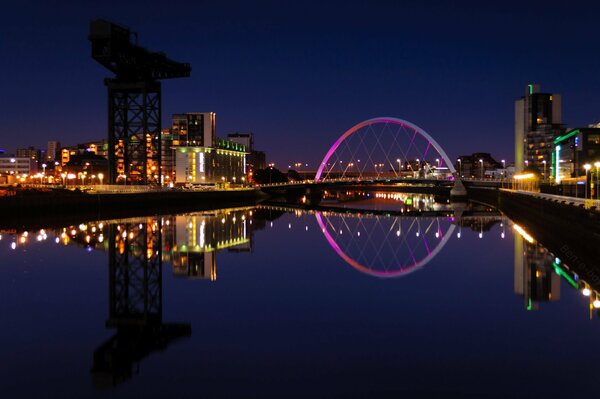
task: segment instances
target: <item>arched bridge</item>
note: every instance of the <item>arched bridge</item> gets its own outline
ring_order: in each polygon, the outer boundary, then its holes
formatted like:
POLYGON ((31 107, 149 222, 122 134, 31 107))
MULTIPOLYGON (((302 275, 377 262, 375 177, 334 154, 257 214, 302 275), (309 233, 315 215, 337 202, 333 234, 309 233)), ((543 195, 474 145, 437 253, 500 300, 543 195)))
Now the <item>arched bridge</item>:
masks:
MULTIPOLYGON (((450 158, 434 138, 421 128, 405 120, 391 117, 379 117, 364 121, 352 127, 339 137, 328 150, 318 168, 314 180, 308 180, 275 184, 263 185, 262 190, 273 195, 317 195, 324 190, 358 185, 362 187, 369 186, 393 185, 395 189, 426 190, 441 190, 449 191, 456 187, 456 172, 450 158)), ((455 190, 458 196, 467 194, 463 191, 455 190)))

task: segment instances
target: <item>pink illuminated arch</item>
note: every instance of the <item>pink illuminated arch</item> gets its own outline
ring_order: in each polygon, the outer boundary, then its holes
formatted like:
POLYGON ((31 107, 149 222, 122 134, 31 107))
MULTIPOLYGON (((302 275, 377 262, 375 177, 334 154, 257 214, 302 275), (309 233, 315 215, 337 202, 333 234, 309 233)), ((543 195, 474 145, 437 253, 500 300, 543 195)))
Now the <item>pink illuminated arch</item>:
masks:
POLYGON ((425 131, 419 127, 407 121, 401 119, 390 117, 379 117, 364 121, 354 126, 344 133, 331 147, 323 159, 319 167, 315 177, 315 181, 319 181, 328 162, 343 141, 350 136, 359 130, 370 125, 381 123, 395 124, 411 130, 417 133, 428 141, 440 155, 450 171, 454 174, 456 171, 449 157, 438 143, 425 131))
POLYGON ((316 212, 315 216, 318 224, 328 243, 341 258, 348 264, 360 272, 368 275, 380 278, 395 278, 404 276, 425 266, 440 252, 450 239, 456 227, 454 224, 450 224, 448 229, 432 250, 427 247, 427 255, 421 259, 415 259, 412 264, 398 265, 389 265, 395 268, 388 270, 378 270, 363 264, 354 259, 342 250, 334 238, 329 231, 323 219, 321 212, 316 212))

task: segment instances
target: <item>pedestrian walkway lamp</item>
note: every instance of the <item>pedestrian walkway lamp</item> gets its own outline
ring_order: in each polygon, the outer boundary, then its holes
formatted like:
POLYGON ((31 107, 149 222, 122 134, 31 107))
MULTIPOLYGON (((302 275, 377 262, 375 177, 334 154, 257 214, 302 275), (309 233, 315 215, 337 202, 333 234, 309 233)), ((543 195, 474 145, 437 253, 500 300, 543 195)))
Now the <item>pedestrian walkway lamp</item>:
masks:
POLYGON ((598 161, 597 160, 594 164, 594 165, 596 169, 596 187, 597 199, 600 199, 600 190, 598 190, 598 184, 600 183, 598 174, 600 166, 600 162, 598 161))
POLYGON ((591 164, 584 164, 584 168, 586 172, 585 192, 585 199, 587 199, 587 189, 588 183, 587 185, 588 177, 588 172, 591 168, 591 164))
POLYGON ((544 175, 543 173, 543 181, 545 181, 546 177, 546 160, 544 160, 542 161, 543 165, 543 169, 544 167, 543 171, 544 175))
POLYGON ((483 159, 479 159, 480 164, 481 168, 481 174, 480 178, 483 179, 483 159))

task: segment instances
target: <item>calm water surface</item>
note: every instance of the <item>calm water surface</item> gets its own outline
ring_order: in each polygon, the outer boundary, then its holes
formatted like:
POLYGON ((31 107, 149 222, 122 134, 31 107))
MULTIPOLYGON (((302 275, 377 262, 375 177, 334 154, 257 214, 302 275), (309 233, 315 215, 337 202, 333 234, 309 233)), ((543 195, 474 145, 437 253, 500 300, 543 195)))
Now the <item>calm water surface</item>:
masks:
POLYGON ((310 211, 272 206, 228 209, 188 214, 104 221, 82 221, 80 225, 2 231, 0 243, 0 312, 2 324, 0 331, 0 383, 3 397, 402 397, 491 397, 495 398, 550 397, 565 398, 596 393, 599 321, 589 298, 581 294, 582 281, 532 237, 496 211, 482 207, 454 209, 427 196, 373 192, 361 198, 352 195, 339 202, 325 201, 333 210, 310 211), (360 209, 344 214, 342 207, 360 209))

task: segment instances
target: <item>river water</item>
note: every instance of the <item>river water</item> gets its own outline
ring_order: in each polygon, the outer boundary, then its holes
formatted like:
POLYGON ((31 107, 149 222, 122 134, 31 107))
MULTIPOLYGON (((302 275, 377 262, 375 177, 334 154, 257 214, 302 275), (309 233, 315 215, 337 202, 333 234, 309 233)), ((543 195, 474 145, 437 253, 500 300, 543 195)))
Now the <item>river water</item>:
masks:
POLYGON ((85 222, 71 225, 5 229, 0 238, 0 360, 2 397, 204 397, 208 398, 323 397, 374 398, 380 397, 567 398, 596 393, 598 317, 594 308, 595 290, 588 295, 586 282, 527 232, 526 226, 516 226, 498 211, 482 206, 453 206, 433 196, 374 192, 354 193, 326 201, 313 210, 276 204, 180 214, 85 222))

